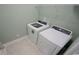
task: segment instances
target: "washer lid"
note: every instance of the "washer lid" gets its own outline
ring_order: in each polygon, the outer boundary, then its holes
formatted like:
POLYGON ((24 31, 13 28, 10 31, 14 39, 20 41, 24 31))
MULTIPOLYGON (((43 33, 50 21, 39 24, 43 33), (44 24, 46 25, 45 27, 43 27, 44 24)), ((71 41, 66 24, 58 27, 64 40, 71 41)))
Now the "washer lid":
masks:
POLYGON ((38 23, 35 23, 31 24, 31 25, 37 28, 41 27, 42 25, 38 23))
POLYGON ((44 25, 38 22, 35 22, 27 24, 27 26, 36 31, 40 31, 45 29, 49 27, 49 25, 44 25))
POLYGON ((71 36, 72 35, 68 35, 54 29, 54 28, 50 28, 45 30, 41 32, 40 31, 40 35, 53 43, 61 47, 62 47, 70 40, 71 36))

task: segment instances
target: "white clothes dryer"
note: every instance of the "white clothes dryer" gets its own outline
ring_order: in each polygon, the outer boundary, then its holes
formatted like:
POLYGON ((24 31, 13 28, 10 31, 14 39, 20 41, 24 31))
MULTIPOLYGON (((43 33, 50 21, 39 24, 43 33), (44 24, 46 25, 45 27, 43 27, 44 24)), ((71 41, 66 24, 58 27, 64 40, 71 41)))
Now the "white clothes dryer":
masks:
POLYGON ((63 28, 56 26, 51 27, 53 28, 49 28, 39 33, 39 36, 37 45, 42 53, 44 54, 48 54, 46 55, 51 54, 56 55, 64 46, 71 38, 72 36, 72 32, 71 31, 64 28, 63 28))

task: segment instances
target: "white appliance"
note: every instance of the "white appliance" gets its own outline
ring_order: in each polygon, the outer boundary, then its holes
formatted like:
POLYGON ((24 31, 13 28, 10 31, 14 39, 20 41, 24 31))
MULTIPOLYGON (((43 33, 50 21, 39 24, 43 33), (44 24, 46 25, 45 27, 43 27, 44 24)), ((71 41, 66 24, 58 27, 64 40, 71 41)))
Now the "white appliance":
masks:
POLYGON ((36 22, 35 22, 28 24, 27 23, 28 29, 28 33, 30 38, 32 42, 36 44, 38 39, 38 34, 39 32, 44 30, 48 28, 49 28, 49 26, 46 22, 40 21, 36 22))
POLYGON ((72 35, 71 36, 72 32, 66 29, 60 27, 54 26, 53 27, 45 30, 39 33, 39 36, 37 45, 40 50, 43 54, 51 54, 56 55, 64 46, 64 45, 71 39, 72 35))

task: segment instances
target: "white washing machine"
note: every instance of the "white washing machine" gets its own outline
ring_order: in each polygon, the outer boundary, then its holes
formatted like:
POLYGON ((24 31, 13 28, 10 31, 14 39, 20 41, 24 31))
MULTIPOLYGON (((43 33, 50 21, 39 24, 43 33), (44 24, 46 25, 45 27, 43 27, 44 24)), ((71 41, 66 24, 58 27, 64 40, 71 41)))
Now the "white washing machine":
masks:
POLYGON ((72 35, 71 36, 72 32, 66 29, 60 28, 62 27, 54 26, 53 27, 45 30, 39 33, 39 36, 37 45, 40 50, 43 54, 45 54, 50 55, 48 54, 52 55, 50 54, 56 55, 64 46, 70 39, 71 39, 72 35))
POLYGON ((27 23, 28 29, 28 33, 30 38, 32 42, 36 44, 38 39, 38 33, 48 28, 49 28, 49 26, 46 22, 40 21, 36 22, 35 22, 28 24, 27 23))

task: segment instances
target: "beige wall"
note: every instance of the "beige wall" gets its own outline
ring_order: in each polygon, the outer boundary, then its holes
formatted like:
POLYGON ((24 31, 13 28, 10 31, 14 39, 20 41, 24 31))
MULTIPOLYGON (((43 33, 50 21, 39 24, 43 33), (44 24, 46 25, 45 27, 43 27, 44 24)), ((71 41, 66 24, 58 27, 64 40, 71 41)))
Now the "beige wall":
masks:
POLYGON ((20 34, 20 37, 25 36, 27 33, 26 28, 26 24, 35 20, 32 18, 36 18, 37 19, 38 18, 37 9, 36 10, 37 5, 0 5, 0 10, 1 8, 0 12, 0 16, 1 28, 2 29, 0 35, 1 36, 0 41, 4 43, 5 43, 12 40, 16 39, 16 35, 19 34, 20 34))
POLYGON ((78 14, 79 14, 79 11, 77 10, 79 6, 76 7, 76 5, 64 5, 62 4, 62 5, 53 5, 52 3, 51 5, 40 5, 39 7, 40 7, 40 16, 39 17, 42 21, 43 17, 46 17, 48 22, 52 25, 58 25, 58 26, 61 26, 64 27, 72 31, 73 32, 73 39, 74 39, 79 36, 79 18, 77 16, 79 16, 78 14), (77 14, 78 13, 78 14, 77 14))
POLYGON ((54 5, 50 4, 52 5, 38 5, 40 6, 36 5, 0 5, 0 41, 4 43, 11 41, 15 39, 16 39, 16 35, 19 34, 20 34, 20 37, 27 35, 27 33, 26 28, 27 30, 26 24, 31 23, 29 22, 36 21, 39 17, 39 19, 43 20, 43 16, 44 17, 48 18, 46 20, 52 25, 58 25, 66 28, 71 30, 73 33, 73 39, 74 39, 79 36, 79 25, 78 27, 79 23, 79 6, 73 5, 54 5), (36 20, 32 19, 35 18, 36 18, 36 20))

